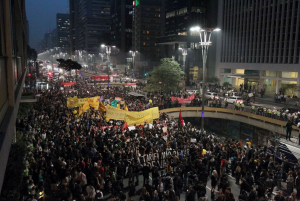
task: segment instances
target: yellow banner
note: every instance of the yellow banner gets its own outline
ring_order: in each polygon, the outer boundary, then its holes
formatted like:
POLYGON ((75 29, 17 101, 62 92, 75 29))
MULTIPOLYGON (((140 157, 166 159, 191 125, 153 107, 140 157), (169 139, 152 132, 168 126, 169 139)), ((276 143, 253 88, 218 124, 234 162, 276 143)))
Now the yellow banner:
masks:
POLYGON ((151 108, 147 110, 136 112, 132 111, 128 111, 128 108, 123 110, 116 108, 112 107, 108 105, 107 107, 106 105, 106 116, 111 119, 120 120, 125 120, 125 116, 127 116, 131 118, 140 119, 144 118, 145 116, 149 116, 149 114, 152 114, 152 122, 153 120, 154 119, 158 119, 159 117, 159 112, 158 107, 152 108, 151 108))
POLYGON ((126 112, 127 111, 123 110, 109 106, 108 104, 106 107, 106 117, 110 119, 119 120, 124 120, 125 118, 126 112))
POLYGON ((99 106, 99 102, 91 102, 89 103, 90 107, 92 107, 96 110, 98 110, 99 106))
MULTIPOLYGON (((151 110, 150 112, 146 113, 143 114, 147 114, 145 116, 141 117, 137 117, 137 118, 133 116, 127 115, 127 114, 126 112, 125 121, 126 121, 128 126, 140 125, 144 125, 144 123, 153 123, 153 114, 151 110)), ((137 116, 139 116, 138 114, 137 116)))
POLYGON ((104 105, 100 100, 99 102, 99 106, 98 110, 102 113, 104 113, 106 111, 106 107, 104 105))
POLYGON ((82 105, 86 103, 87 102, 87 98, 79 98, 77 103, 78 105, 82 105))
POLYGON ((84 112, 88 110, 89 110, 90 106, 89 108, 89 103, 87 101, 82 107, 82 111, 84 111, 84 112))
POLYGON ((100 98, 100 96, 98 96, 87 98, 79 98, 76 96, 72 98, 72 97, 67 98, 67 107, 78 107, 83 105, 87 102, 91 103, 92 102, 98 102, 100 98))
POLYGON ((69 97, 67 100, 67 107, 76 107, 78 101, 78 97, 76 95, 75 97, 71 98, 73 97, 69 97))
POLYGON ((148 110, 152 110, 153 115, 153 119, 159 119, 159 108, 157 107, 155 107, 148 110))
POLYGON ((98 102, 100 98, 100 96, 96 96, 96 97, 87 98, 87 100, 89 103, 94 102, 98 102))

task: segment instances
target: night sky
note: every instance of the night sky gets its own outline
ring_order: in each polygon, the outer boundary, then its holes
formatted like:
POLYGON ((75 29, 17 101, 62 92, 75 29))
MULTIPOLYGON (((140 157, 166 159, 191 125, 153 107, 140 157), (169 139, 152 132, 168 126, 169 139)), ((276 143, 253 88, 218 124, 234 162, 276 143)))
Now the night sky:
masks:
POLYGON ((45 33, 52 31, 56 26, 56 13, 68 13, 68 1, 70 0, 26 0, 26 10, 27 18, 29 22, 29 43, 31 47, 32 48, 36 48, 37 43, 43 39, 45 33))

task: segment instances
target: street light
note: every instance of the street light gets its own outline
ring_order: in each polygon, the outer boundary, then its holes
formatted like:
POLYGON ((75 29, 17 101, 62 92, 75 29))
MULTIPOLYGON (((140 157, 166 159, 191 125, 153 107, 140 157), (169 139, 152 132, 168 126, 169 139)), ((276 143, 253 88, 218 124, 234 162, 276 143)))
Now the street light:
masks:
POLYGON ((183 70, 185 73, 185 65, 187 53, 187 49, 182 48, 178 48, 182 50, 183 62, 183 70))
POLYGON ((193 27, 189 30, 192 32, 199 32, 200 36, 200 45, 202 48, 203 69, 203 73, 202 90, 202 113, 201 118, 202 116, 201 123, 201 133, 204 133, 204 112, 205 96, 205 92, 204 94, 205 88, 205 74, 207 55, 209 46, 212 44, 211 41, 211 36, 212 32, 217 31, 221 31, 221 29, 217 28, 211 28, 203 29, 198 26, 194 27, 193 27))
POLYGON ((109 76, 110 62, 110 60, 111 48, 116 46, 107 46, 102 44, 101 47, 105 47, 106 48, 107 60, 107 68, 108 82, 108 94, 109 92, 109 80, 110 82, 109 76))
POLYGON ((133 68, 135 71, 135 59, 136 53, 139 51, 130 51, 132 50, 128 51, 131 52, 133 60, 133 68))

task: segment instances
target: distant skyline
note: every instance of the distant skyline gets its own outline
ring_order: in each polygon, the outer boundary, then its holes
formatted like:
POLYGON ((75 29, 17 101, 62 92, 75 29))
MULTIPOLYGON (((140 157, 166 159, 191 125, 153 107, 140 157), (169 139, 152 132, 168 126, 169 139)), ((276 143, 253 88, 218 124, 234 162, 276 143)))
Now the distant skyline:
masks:
POLYGON ((29 44, 31 48, 36 48, 38 42, 40 42, 43 38, 45 34, 46 33, 51 31, 56 28, 56 14, 59 13, 68 13, 68 0, 26 0, 26 11, 27 17, 29 24, 29 44))

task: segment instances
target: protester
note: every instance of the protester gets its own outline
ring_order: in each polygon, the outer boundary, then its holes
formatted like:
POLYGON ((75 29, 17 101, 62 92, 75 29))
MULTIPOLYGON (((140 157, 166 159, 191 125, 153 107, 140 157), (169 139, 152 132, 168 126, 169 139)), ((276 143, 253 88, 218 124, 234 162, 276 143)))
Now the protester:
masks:
MULTIPOLYGON (((16 127, 18 132, 25 138, 29 149, 24 162, 28 167, 28 176, 24 175, 29 180, 26 186, 26 196, 40 199, 45 196, 43 188, 51 188, 52 196, 62 200, 102 200, 105 195, 111 195, 111 200, 126 200, 125 190, 128 190, 128 201, 138 194, 141 200, 150 201, 162 201, 167 199, 173 201, 180 199, 182 192, 187 190, 186 201, 192 201, 196 199, 207 200, 208 195, 206 186, 211 183, 212 199, 223 200, 234 200, 228 177, 231 169, 232 174, 236 179, 236 184, 241 185, 241 191, 237 199, 248 197, 253 198, 265 197, 268 193, 266 188, 273 190, 277 168, 280 169, 282 177, 289 172, 288 176, 283 180, 288 182, 289 196, 293 191, 294 177, 298 189, 297 165, 293 166, 287 161, 283 160, 282 166, 276 163, 265 147, 259 146, 247 143, 246 147, 241 147, 239 141, 231 139, 220 140, 209 132, 201 133, 199 128, 187 122, 183 127, 177 120, 161 112, 159 119, 154 120, 152 124, 135 125, 135 129, 131 130, 126 126, 123 130, 124 121, 106 120, 105 113, 91 108, 80 116, 74 113, 75 108, 68 108, 66 104, 66 98, 76 96, 80 98, 98 96, 103 101, 111 102, 117 97, 123 98, 124 104, 119 103, 122 110, 127 107, 129 111, 142 111, 154 107, 166 108, 178 106, 178 101, 172 102, 170 97, 166 94, 149 94, 148 98, 138 98, 130 96, 124 89, 111 86, 109 92, 99 87, 90 86, 84 82, 79 82, 79 84, 62 90, 59 85, 54 85, 53 89, 35 92, 41 94, 32 110, 28 111, 24 117, 18 116, 16 127), (143 189, 137 189, 140 172, 143 177, 143 189), (123 184, 124 178, 128 178, 128 183, 123 184), (148 183, 152 177, 152 186, 148 183), (192 138, 197 140, 191 143, 192 138), (166 131, 162 128, 168 127, 166 131)), ((192 104, 200 106, 202 101, 196 96, 192 104)), ((138 85, 136 93, 141 89, 138 85)))

